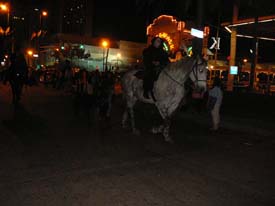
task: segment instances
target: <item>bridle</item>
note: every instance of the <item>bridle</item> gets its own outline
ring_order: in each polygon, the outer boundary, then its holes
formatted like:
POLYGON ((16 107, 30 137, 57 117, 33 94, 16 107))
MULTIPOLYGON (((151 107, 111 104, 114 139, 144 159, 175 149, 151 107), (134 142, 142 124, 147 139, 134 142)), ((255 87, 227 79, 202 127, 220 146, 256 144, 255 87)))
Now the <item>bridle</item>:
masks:
POLYGON ((205 60, 204 60, 200 63, 199 64, 197 59, 196 62, 193 66, 192 69, 188 74, 188 75, 192 72, 195 78, 195 81, 193 82, 206 82, 207 80, 208 79, 202 80, 203 79, 198 79, 198 66, 200 66, 204 64, 205 64, 205 60))

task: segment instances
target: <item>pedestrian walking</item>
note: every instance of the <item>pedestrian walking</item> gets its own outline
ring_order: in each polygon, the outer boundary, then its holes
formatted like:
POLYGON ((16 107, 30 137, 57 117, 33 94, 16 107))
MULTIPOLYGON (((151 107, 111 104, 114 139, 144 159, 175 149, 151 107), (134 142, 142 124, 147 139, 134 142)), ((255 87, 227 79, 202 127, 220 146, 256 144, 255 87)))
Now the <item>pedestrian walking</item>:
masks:
POLYGON ((213 83, 213 88, 209 90, 208 100, 207 105, 209 112, 210 110, 212 121, 212 126, 211 130, 215 131, 219 129, 220 121, 220 109, 222 102, 223 97, 222 86, 220 78, 216 77, 215 76, 213 83))

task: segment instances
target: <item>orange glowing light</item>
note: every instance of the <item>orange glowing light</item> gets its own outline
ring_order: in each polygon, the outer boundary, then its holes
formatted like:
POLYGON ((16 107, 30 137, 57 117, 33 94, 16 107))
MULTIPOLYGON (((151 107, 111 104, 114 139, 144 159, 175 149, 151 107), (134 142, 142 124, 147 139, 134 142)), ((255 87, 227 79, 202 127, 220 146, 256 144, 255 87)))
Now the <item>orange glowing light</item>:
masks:
POLYGON ((102 45, 104 48, 108 47, 109 44, 108 41, 104 40, 102 43, 102 45))
POLYGON ((46 17, 47 15, 48 17, 48 12, 46 11, 42 11, 42 16, 46 17))
POLYGON ((27 53, 30 57, 31 56, 33 55, 33 51, 32 50, 28 50, 27 53))
POLYGON ((1 3, 0 4, 0 10, 4 12, 8 12, 9 10, 9 6, 7 4, 1 3))

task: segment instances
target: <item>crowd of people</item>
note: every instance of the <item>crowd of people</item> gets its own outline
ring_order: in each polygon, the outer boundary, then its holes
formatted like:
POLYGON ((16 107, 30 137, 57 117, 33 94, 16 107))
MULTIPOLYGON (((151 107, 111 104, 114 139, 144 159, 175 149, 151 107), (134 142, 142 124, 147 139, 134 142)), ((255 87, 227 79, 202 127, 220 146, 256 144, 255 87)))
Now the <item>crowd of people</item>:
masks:
POLYGON ((72 95, 74 98, 73 102, 75 114, 77 114, 84 108, 88 112, 87 110, 95 109, 100 113, 101 117, 110 118, 111 112, 112 103, 115 92, 120 93, 115 90, 115 86, 119 80, 119 75, 109 70, 101 72, 99 70, 89 71, 84 69, 76 68, 72 68, 69 61, 67 59, 61 68, 57 68, 51 71, 49 76, 45 70, 41 76, 43 81, 47 87, 51 86, 56 89, 62 91, 64 95, 72 95))
POLYGON ((66 60, 62 63, 51 69, 29 70, 23 54, 23 53, 19 51, 11 55, 9 61, 9 67, 0 73, 0 80, 5 84, 9 83, 12 89, 13 99, 14 106, 20 102, 22 92, 24 87, 36 85, 42 83, 47 87, 51 87, 62 92, 63 95, 71 95, 73 100, 72 104, 76 115, 83 109, 89 110, 94 109, 98 111, 102 118, 110 118, 113 97, 115 93, 120 93, 121 91, 117 87, 119 79, 119 74, 108 70, 101 72, 97 70, 92 71, 88 71, 84 69, 76 68, 72 67, 70 61, 66 60))

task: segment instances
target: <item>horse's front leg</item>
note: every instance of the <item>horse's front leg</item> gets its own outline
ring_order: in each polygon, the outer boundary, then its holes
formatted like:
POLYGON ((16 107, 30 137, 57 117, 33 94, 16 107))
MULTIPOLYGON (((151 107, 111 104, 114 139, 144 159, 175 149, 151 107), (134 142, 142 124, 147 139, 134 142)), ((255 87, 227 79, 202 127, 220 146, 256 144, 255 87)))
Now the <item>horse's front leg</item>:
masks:
POLYGON ((166 142, 173 143, 173 141, 170 135, 170 131, 171 119, 169 118, 168 118, 164 119, 164 121, 163 129, 162 133, 164 137, 166 142))

